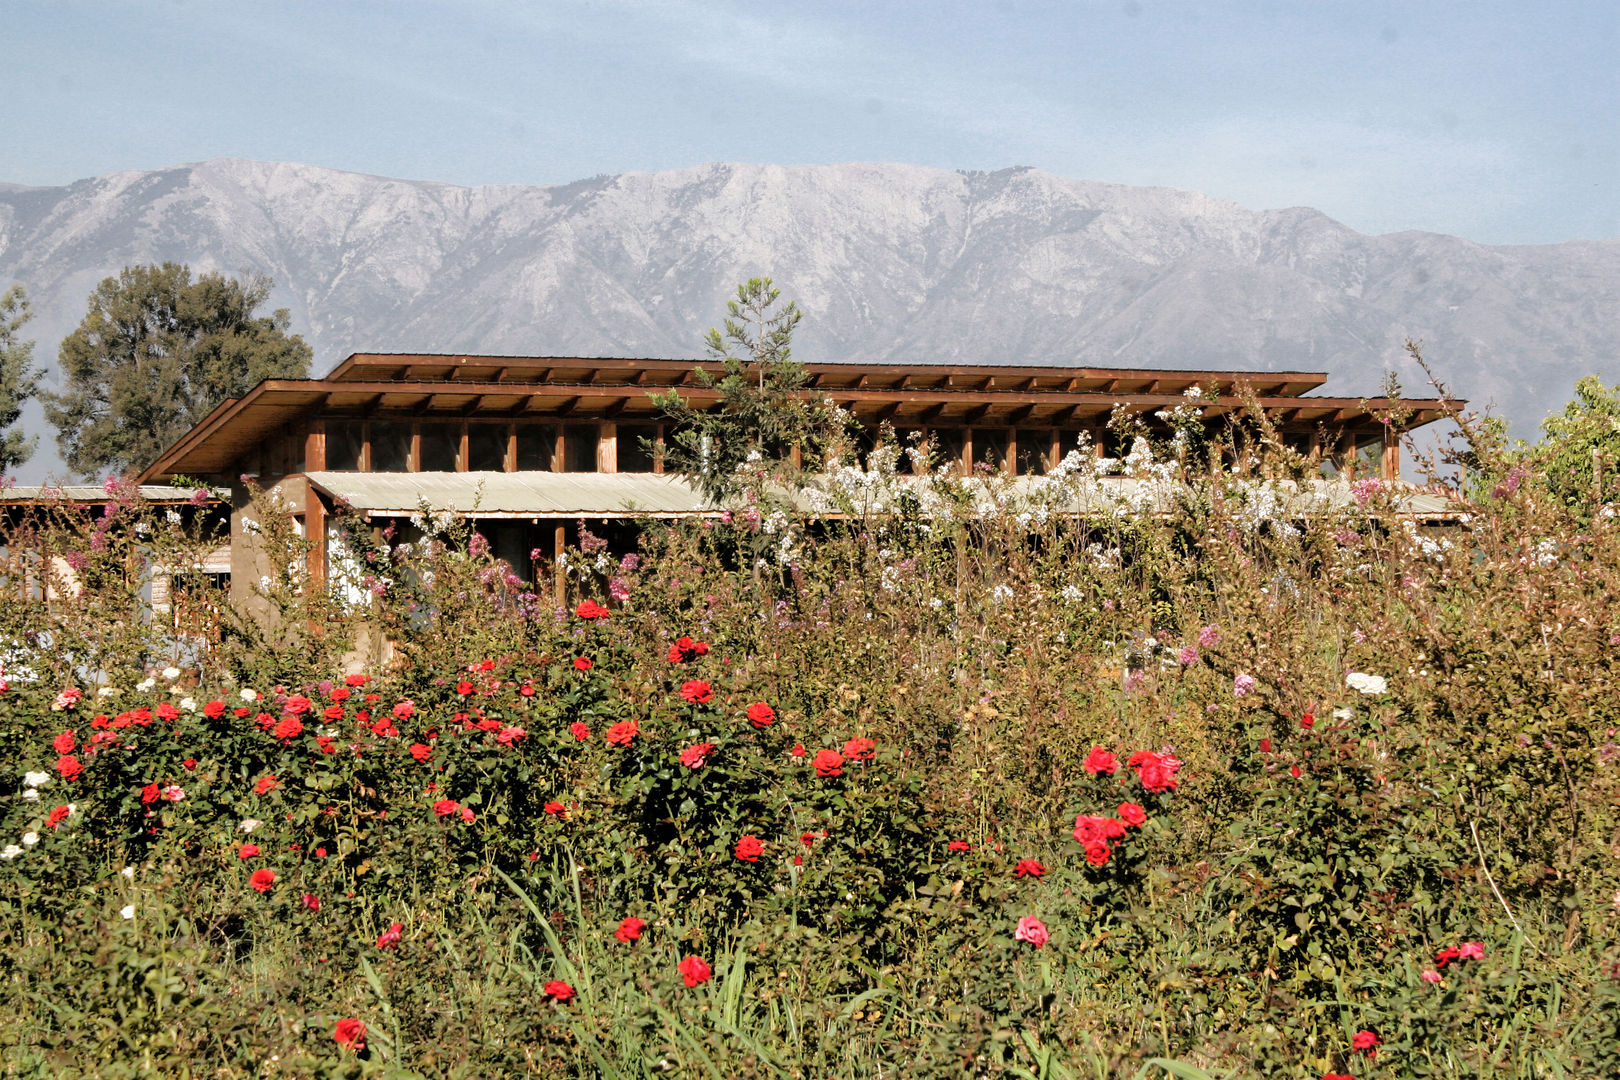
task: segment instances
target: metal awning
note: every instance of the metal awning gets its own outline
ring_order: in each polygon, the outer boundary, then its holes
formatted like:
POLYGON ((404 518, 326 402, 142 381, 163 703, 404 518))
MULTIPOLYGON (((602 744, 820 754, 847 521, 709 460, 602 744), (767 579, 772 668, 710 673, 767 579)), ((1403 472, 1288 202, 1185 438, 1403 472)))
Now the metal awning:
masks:
POLYGON ((673 477, 648 474, 557 473, 543 472, 452 472, 374 473, 319 471, 305 474, 309 482, 331 499, 344 501, 355 510, 372 517, 403 516, 423 510, 448 510, 478 518, 669 517, 716 515, 720 512, 689 485, 673 477))

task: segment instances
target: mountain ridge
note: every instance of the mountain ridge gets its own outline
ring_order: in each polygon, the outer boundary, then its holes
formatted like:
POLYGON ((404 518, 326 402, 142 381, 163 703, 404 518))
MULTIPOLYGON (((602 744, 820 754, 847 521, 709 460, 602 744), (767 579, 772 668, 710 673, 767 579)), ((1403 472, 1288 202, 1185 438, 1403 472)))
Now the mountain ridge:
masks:
POLYGON ((0 184, 0 288, 20 280, 35 302, 37 355, 54 366, 55 343, 77 324, 93 285, 131 262, 176 260, 200 270, 264 273, 276 281, 272 297, 315 348, 317 372, 356 350, 693 357, 738 280, 767 273, 807 311, 794 350, 803 360, 1327 370, 1327 393, 1376 394, 1386 369, 1399 373, 1415 397, 1423 391, 1400 346, 1416 336, 1456 394, 1510 402, 1509 417, 1527 435, 1547 409, 1562 405, 1580 374, 1620 375, 1620 240, 1495 246, 1418 230, 1366 236, 1307 206, 1258 211, 1195 191, 1062 178, 1027 166, 967 173, 888 163, 784 166, 718 162, 659 172, 622 172, 551 186, 454 184, 383 177, 295 163, 223 158, 146 171, 128 170, 47 188, 0 184))

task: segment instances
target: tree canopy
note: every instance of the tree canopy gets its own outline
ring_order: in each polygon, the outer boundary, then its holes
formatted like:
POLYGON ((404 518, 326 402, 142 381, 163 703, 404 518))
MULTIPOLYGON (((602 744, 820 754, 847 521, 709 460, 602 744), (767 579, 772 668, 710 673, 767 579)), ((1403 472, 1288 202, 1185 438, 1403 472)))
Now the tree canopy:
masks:
POLYGON ((42 373, 33 363, 33 341, 20 339, 19 332, 33 314, 23 286, 13 285, 0 298, 0 474, 7 473, 30 458, 38 440, 14 429, 20 417, 23 404, 37 393, 42 373))
POLYGON ((265 378, 306 376, 312 351, 299 335, 287 333, 290 321, 286 308, 262 317, 254 313, 269 297, 272 281, 257 274, 242 280, 208 272, 193 280, 189 266, 166 263, 126 267, 118 276, 104 279, 91 294, 85 319, 61 344, 60 359, 66 382, 62 393, 41 395, 65 463, 88 478, 105 469, 121 472, 141 469, 224 400, 241 395, 265 378))
POLYGON ((792 300, 780 303, 780 292, 767 276, 740 283, 721 327, 709 329, 705 343, 709 358, 720 363, 719 375, 698 367, 693 378, 700 387, 717 391, 720 400, 711 408, 696 407, 674 390, 653 398, 674 430, 664 444, 665 470, 684 476, 717 503, 731 500, 744 486, 758 490, 767 481, 790 483, 801 469, 790 460, 797 449, 802 468, 814 468, 846 423, 832 403, 805 390, 808 380, 804 366, 791 358, 791 337, 803 314, 792 300), (743 468, 757 461, 756 471, 743 468))

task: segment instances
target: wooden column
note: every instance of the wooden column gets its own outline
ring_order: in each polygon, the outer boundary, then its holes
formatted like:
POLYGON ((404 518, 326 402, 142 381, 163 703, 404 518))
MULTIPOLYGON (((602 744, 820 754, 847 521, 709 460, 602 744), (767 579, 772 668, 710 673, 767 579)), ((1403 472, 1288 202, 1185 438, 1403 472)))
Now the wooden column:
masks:
POLYGON ((305 437, 304 454, 304 471, 321 471, 325 469, 326 461, 325 423, 312 424, 305 437))
POLYGON ((617 473, 617 426, 615 422, 608 421, 602 423, 599 427, 597 447, 597 463, 598 471, 604 473, 617 473))
POLYGON ((556 603, 561 606, 565 606, 567 601, 567 586, 565 577, 561 571, 559 558, 565 549, 566 543, 566 526, 559 523, 554 530, 554 543, 551 569, 554 576, 554 587, 556 603))
POLYGON ((326 541, 325 530, 326 514, 320 497, 313 484, 305 483, 305 535, 311 544, 307 568, 312 588, 323 588, 326 578, 326 541))
POLYGON ((1380 470, 1382 479, 1391 482, 1399 480, 1401 471, 1400 444, 1399 434, 1391 424, 1385 424, 1383 431, 1380 470))

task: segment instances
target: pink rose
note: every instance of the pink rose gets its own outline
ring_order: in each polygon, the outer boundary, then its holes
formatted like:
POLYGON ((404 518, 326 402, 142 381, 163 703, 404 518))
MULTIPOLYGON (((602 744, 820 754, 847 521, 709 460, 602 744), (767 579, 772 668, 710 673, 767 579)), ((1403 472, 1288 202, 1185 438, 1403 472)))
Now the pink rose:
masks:
POLYGON ((1040 948, 1048 942, 1050 935, 1046 925, 1034 916, 1025 916, 1019 920, 1014 934, 1015 940, 1029 943, 1035 948, 1040 948))

